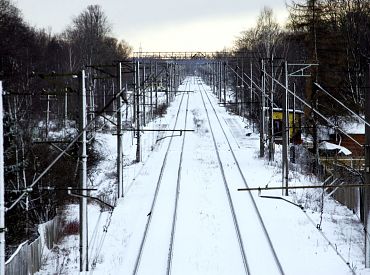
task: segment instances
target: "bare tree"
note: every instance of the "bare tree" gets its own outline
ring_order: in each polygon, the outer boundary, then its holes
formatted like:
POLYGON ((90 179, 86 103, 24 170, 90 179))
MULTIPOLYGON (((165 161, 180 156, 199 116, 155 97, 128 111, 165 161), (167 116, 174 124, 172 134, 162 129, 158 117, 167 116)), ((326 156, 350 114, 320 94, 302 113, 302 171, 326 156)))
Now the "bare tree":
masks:
POLYGON ((271 57, 272 55, 276 55, 276 51, 279 41, 282 30, 275 17, 272 9, 268 7, 264 7, 259 16, 257 20, 256 27, 247 30, 241 33, 241 37, 238 38, 236 42, 236 49, 246 49, 257 52, 259 57, 271 57))
POLYGON ((71 44, 71 60, 73 54, 74 58, 79 57, 75 64, 79 67, 88 64, 97 63, 102 57, 103 46, 105 38, 110 34, 111 28, 107 18, 102 9, 99 5, 90 5, 89 7, 73 20, 73 24, 66 31, 66 36, 71 44))

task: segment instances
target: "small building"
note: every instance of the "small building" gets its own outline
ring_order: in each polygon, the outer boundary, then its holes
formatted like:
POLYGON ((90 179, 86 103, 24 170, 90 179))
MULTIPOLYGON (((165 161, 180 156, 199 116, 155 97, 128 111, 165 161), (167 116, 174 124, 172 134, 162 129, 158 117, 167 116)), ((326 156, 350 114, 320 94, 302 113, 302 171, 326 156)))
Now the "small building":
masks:
MULTIPOLYGON (((302 118, 304 114, 304 112, 300 110, 294 110, 290 109, 288 110, 289 114, 289 135, 290 141, 296 144, 302 143, 301 136, 302 122, 302 118), (294 119, 294 124, 293 122, 294 119)), ((282 138, 282 127, 283 109, 281 108, 274 108, 273 111, 273 127, 274 135, 277 141, 282 138)))
POLYGON ((361 145, 365 144, 365 124, 357 122, 346 122, 348 123, 343 122, 340 128, 344 130, 348 134, 345 135, 339 131, 335 133, 333 132, 329 134, 329 142, 333 143, 338 144, 347 148, 351 151, 353 156, 358 157, 364 157, 364 149, 361 145), (357 143, 354 141, 356 139, 357 143))

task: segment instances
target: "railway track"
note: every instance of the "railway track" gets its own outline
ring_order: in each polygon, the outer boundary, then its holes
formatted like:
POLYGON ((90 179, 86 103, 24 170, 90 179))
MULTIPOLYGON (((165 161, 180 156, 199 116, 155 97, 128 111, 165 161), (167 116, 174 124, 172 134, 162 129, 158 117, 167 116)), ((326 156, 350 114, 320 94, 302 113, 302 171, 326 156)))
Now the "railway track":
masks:
MULTIPOLYGON (((174 138, 174 131, 173 131, 167 148, 157 181, 152 203, 140 244, 132 274, 164 274, 168 269, 169 260, 164 260, 170 256, 166 252, 173 241, 171 230, 174 231, 175 221, 172 222, 172 227, 166 226, 169 219, 176 220, 176 208, 178 197, 178 187, 180 183, 180 179, 182 158, 182 152, 186 135, 186 131, 182 135, 182 145, 180 145, 178 137, 174 138), (178 171, 177 180, 176 176, 168 166, 173 167, 175 161, 178 171), (166 197, 175 197, 173 202, 164 201, 166 197), (175 180, 177 184, 175 189, 171 183, 175 180), (153 257, 158 264, 152 265, 153 257), (181 146, 180 157, 178 157, 179 153, 177 149, 181 146), (170 160, 170 166, 168 160, 170 160)), ((174 128, 186 128, 187 112, 189 101, 189 93, 183 93, 175 119, 174 128), (183 118, 185 126, 179 126, 179 121, 183 118), (186 96, 186 103, 183 101, 186 96)), ((186 87, 190 84, 187 82, 186 87)))
POLYGON ((188 153, 182 169, 187 177, 186 183, 182 184, 180 195, 177 199, 179 216, 174 221, 170 250, 167 274, 251 274, 246 255, 241 232, 223 166, 213 130, 213 126, 209 118, 208 111, 203 102, 200 93, 200 87, 198 84, 193 102, 198 102, 199 106, 191 109, 195 128, 199 127, 198 135, 189 135, 189 143, 198 144, 198 146, 183 148, 182 152, 192 152, 195 156, 191 158, 188 153), (192 171, 195 163, 198 169, 192 177, 186 173, 192 171), (211 170, 213 175, 208 178, 207 171, 211 170))
MULTIPOLYGON (((218 164, 221 172, 222 178, 230 209, 232 215, 233 223, 235 228, 235 232, 237 236, 239 246, 241 255, 243 260, 243 263, 246 274, 250 274, 250 269, 248 263, 244 246, 243 242, 243 238, 241 232, 238 220, 236 216, 235 207, 231 195, 228 183, 225 172, 224 166, 222 162, 217 142, 216 141, 215 135, 212 124, 210 119, 208 110, 206 106, 202 92, 199 89, 203 104, 207 117, 209 127, 211 132, 214 148, 217 155, 218 164)), ((203 88, 203 86, 200 86, 198 81, 198 86, 203 88)))
MULTIPOLYGON (((196 132, 188 135, 184 132, 181 139, 171 137, 165 155, 158 178, 152 204, 141 240, 132 274, 278 274, 284 273, 252 194, 246 197, 236 191, 242 182, 247 187, 247 183, 224 128, 214 106, 202 83, 193 84, 197 91, 192 94, 191 102, 199 104, 189 110, 190 95, 183 93, 175 121, 174 129, 179 127, 187 129, 191 116, 196 132)), ((195 77, 187 79, 186 89, 190 89, 191 82, 198 81, 195 77)))
POLYGON ((217 153, 220 168, 222 171, 223 179, 230 203, 231 211, 233 212, 234 222, 238 236, 241 253, 244 254, 247 270, 247 274, 284 274, 284 271, 274 248, 271 240, 261 215, 259 211, 252 193, 248 191, 247 196, 240 196, 236 191, 239 181, 248 189, 248 184, 237 159, 232 146, 215 108, 201 80, 198 84, 201 91, 202 102, 206 111, 214 142, 214 147, 217 153), (214 117, 217 123, 211 123, 210 116, 210 112, 214 117), (218 127, 218 135, 215 136, 213 128, 218 127), (238 205, 237 210, 234 205, 238 205), (229 167, 227 170, 223 167, 229 167), (235 165, 227 165, 231 163, 235 165), (255 240, 259 240, 257 244, 255 240), (223 162, 228 164, 224 165, 223 162))

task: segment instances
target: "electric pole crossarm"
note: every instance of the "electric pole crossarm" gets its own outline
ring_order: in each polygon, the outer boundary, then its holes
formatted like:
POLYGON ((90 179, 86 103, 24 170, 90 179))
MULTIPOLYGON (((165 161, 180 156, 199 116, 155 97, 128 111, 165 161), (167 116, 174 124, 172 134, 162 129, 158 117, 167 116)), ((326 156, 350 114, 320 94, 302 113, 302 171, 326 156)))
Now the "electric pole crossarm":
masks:
POLYGON ((295 66, 293 67, 299 66, 303 66, 303 67, 293 72, 289 73, 289 76, 302 77, 308 77, 312 76, 308 74, 304 74, 304 71, 309 68, 313 66, 317 66, 320 64, 288 64, 288 66, 295 66))
MULTIPOLYGON (((289 89, 284 85, 274 78, 273 77, 274 82, 275 82, 280 86, 285 89, 292 95, 297 99, 303 104, 308 107, 315 113, 323 119, 334 128, 338 130, 355 143, 361 147, 363 147, 363 145, 361 144, 355 139, 351 136, 347 134, 344 130, 339 127, 332 122, 317 110, 304 100, 289 89)), ((273 76, 269 75, 266 71, 266 75, 271 78, 273 76)))
POLYGON ((283 186, 269 187, 267 186, 263 187, 243 188, 238 188, 237 191, 265 191, 278 190, 282 190, 289 189, 287 190, 302 189, 315 189, 336 188, 359 188, 361 187, 366 188, 370 187, 370 184, 339 184, 337 185, 313 185, 293 186, 288 186, 290 187, 283 186))
MULTIPOLYGON (((76 190, 77 189, 68 188, 68 193, 71 197, 72 196, 80 198, 85 198, 94 200, 105 206, 106 206, 113 211, 114 210, 114 206, 111 205, 100 199, 96 197, 94 197, 87 195, 77 194, 72 192, 72 190, 76 190)), ((92 189, 87 189, 90 190, 94 190, 92 189)))
POLYGON ((131 129, 125 129, 125 131, 131 131, 138 132, 136 131, 145 132, 193 132, 196 130, 190 129, 137 129, 133 128, 131 129))

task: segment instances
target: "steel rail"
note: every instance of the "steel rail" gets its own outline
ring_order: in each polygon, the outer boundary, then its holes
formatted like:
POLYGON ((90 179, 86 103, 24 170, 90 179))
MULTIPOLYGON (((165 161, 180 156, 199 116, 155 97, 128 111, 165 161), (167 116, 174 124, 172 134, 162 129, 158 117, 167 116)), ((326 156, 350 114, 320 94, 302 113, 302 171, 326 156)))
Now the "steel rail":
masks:
MULTIPOLYGON (((176 228, 177 215, 178 205, 180 190, 181 177, 183 158, 184 148, 185 144, 186 132, 184 132, 181 148, 180 158, 177 175, 176 191, 175 202, 175 206, 172 221, 171 236, 168 255, 166 274, 168 275, 171 274, 171 271, 173 255, 174 240, 176 228)), ((189 94, 188 94, 186 106, 185 122, 184 127, 185 129, 187 126, 188 111, 189 101, 189 94)))
MULTIPOLYGON (((272 242, 262 218, 262 217, 258 209, 257 205, 251 192, 248 192, 250 198, 256 214, 257 214, 258 219, 262 228, 272 253, 276 264, 279 270, 280 274, 285 274, 272 242)), ((237 159, 233 149, 225 132, 224 127, 223 127, 215 109, 202 83, 203 92, 204 91, 211 106, 219 124, 227 143, 236 165, 239 173, 243 181, 244 185, 248 188, 248 185, 244 175, 240 167, 240 165, 237 159)), ((215 142, 215 147, 218 152, 218 149, 215 142)), ((208 117, 208 113, 207 111, 207 115, 208 117)), ((230 199, 231 201, 231 197, 230 195, 230 199)), ((202 98, 203 100, 203 95, 202 98)))
MULTIPOLYGON (((215 137, 209 115, 202 92, 200 91, 204 108, 206 112, 208 122, 213 141, 214 146, 218 161, 219 166, 222 176, 223 181, 229 204, 236 233, 243 262, 244 268, 246 272, 247 275, 251 274, 246 255, 245 251, 242 237, 241 232, 238 221, 236 215, 234 204, 232 200, 231 195, 226 178, 225 172, 217 145, 215 137)), ((198 86, 201 87, 199 83, 198 81, 198 86)))
POLYGON ((145 244, 149 231, 151 223, 157 200, 162 181, 164 172, 167 164, 167 159, 169 154, 173 139, 173 135, 175 131, 177 125, 180 112, 182 108, 182 105, 185 94, 183 92, 181 99, 178 110, 176 116, 175 122, 173 128, 173 132, 170 138, 163 161, 160 171, 160 172, 156 185, 156 187, 151 206, 147 221, 145 227, 144 231, 137 256, 132 274, 136 275, 138 272, 140 264, 141 258, 143 254, 145 244))

